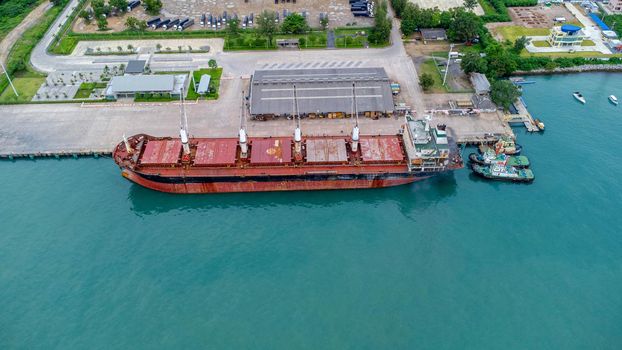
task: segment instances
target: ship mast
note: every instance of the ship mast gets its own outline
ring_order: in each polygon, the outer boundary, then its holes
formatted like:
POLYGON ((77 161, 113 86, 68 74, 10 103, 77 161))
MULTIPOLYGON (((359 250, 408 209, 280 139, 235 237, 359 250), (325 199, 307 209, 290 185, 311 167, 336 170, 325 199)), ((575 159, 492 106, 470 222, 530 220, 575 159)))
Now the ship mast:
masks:
POLYGON ((242 95, 242 100, 240 116, 239 142, 241 151, 240 156, 242 158, 247 158, 248 154, 247 135, 246 136, 245 125, 246 116, 245 95, 243 90, 242 95))
POLYGON ((295 144, 294 149, 294 155, 296 160, 302 160, 302 141, 300 123, 300 117, 298 107, 297 97, 296 84, 293 85, 294 109, 293 113, 296 126, 294 136, 294 140, 295 144))
POLYGON ((190 161, 190 151, 188 133, 188 128, 187 117, 185 109, 184 96, 184 90, 182 86, 180 93, 181 118, 180 123, 180 137, 182 144, 183 150, 182 161, 190 161))
POLYGON ((352 142, 351 147, 353 152, 356 153, 358 150, 359 136, 358 117, 358 113, 356 99, 356 90, 355 92, 356 87, 354 82, 353 81, 352 88, 352 108, 355 119, 355 125, 352 131, 352 142))

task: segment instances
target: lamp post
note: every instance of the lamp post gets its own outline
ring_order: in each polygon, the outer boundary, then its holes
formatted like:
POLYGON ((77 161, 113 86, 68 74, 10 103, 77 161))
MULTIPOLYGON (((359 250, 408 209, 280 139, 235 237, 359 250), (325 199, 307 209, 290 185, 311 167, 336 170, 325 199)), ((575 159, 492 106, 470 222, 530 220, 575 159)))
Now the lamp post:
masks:
POLYGON ((5 74, 7 78, 12 89, 17 97, 19 97, 19 95, 16 90, 8 73, 4 65, 0 59, 0 66, 2 67, 3 71, 5 74))

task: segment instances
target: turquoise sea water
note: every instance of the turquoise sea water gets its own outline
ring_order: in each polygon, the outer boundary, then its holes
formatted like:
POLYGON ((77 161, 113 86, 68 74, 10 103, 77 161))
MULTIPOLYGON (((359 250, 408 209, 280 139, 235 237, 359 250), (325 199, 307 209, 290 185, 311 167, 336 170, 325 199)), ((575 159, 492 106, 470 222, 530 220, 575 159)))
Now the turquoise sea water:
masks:
POLYGON ((465 171, 401 187, 376 190, 184 196, 162 194, 143 189, 124 180, 110 159, 95 159, 0 162, 0 349, 527 349, 622 349, 622 161, 622 108, 610 105, 605 96, 613 93, 622 98, 622 75, 585 74, 534 78, 538 83, 525 88, 525 98, 532 113, 546 122, 546 133, 532 134, 516 129, 525 154, 532 160, 536 181, 530 185, 485 182, 465 171), (589 102, 581 107, 570 94, 579 87, 589 102))

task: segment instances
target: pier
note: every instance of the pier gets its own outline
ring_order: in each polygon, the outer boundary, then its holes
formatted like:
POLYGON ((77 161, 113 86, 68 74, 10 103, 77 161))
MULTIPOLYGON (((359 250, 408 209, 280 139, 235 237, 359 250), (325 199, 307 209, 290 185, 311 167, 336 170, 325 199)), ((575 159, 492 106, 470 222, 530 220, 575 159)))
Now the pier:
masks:
POLYGON ((532 116, 529 112, 522 98, 519 98, 514 104, 517 110, 518 114, 506 114, 504 118, 505 121, 511 124, 523 124, 528 132, 537 132, 541 131, 537 126, 532 116))

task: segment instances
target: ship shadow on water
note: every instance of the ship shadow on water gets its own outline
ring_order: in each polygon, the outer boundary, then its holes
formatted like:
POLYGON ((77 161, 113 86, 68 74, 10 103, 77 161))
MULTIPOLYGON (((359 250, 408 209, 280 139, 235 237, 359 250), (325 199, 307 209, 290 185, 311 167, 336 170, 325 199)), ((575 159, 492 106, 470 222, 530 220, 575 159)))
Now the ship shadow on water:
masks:
POLYGON ((330 190, 242 193, 206 194, 171 194, 154 191, 135 184, 130 184, 128 195, 131 210, 138 216, 155 215, 172 211, 196 211, 200 212, 215 209, 238 208, 242 209, 278 207, 290 208, 296 206, 312 209, 318 207, 337 207, 356 203, 368 205, 378 205, 390 202, 396 203, 403 215, 410 217, 414 210, 426 208, 438 202, 456 195, 457 183, 453 173, 450 173, 419 181, 412 184, 386 188, 351 190, 330 190))

